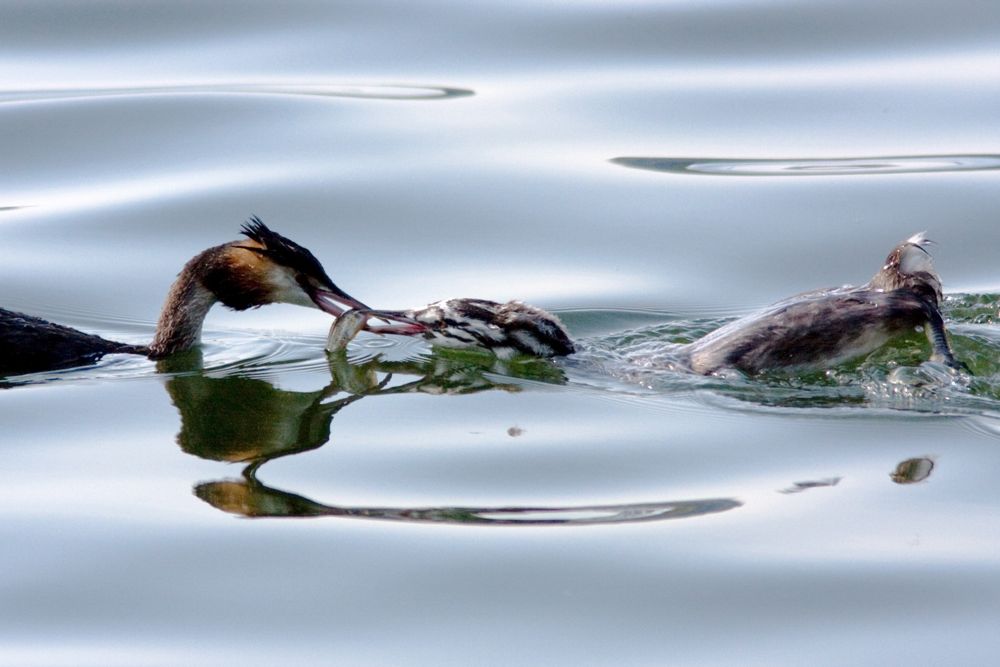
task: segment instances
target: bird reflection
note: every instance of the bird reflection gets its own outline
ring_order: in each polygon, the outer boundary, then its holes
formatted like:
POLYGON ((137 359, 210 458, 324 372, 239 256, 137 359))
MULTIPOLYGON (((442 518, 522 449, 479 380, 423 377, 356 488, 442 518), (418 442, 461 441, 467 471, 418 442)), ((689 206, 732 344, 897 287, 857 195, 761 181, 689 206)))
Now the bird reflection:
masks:
POLYGON ((804 491, 816 488, 829 487, 837 486, 843 477, 832 477, 823 479, 794 482, 790 487, 779 490, 779 493, 788 494, 800 493, 804 491))
POLYGON ((437 523, 495 525, 566 525, 603 524, 685 518, 726 511, 741 506, 741 502, 728 498, 626 504, 559 507, 438 507, 414 508, 370 507, 348 507, 321 504, 302 496, 268 487, 251 474, 240 480, 227 480, 198 484, 193 491, 198 497, 220 510, 249 518, 274 517, 349 517, 423 523, 437 523))
MULTIPOLYGON (((212 377, 199 372, 190 372, 172 376, 166 383, 167 391, 181 415, 181 427, 176 440, 184 451, 205 459, 233 462, 244 462, 255 467, 271 459, 317 448, 329 441, 332 418, 340 410, 365 396, 363 392, 348 394, 340 398, 329 400, 343 392, 341 379, 335 379, 317 391, 303 392, 281 390, 265 380, 242 376, 212 377)), ((192 352, 193 359, 185 359, 166 370, 175 371, 184 365, 199 365, 200 355, 192 352)), ((377 390, 381 383, 375 382, 370 390, 377 390)), ((356 378, 355 383, 363 383, 365 378, 356 378)))
MULTIPOLYGON (((256 468, 270 459, 315 449, 329 441, 332 419, 343 408, 367 396, 418 392, 438 394, 467 393, 496 389, 516 391, 519 385, 486 376, 496 365, 480 366, 438 358, 403 361, 384 361, 377 358, 354 364, 342 353, 329 356, 330 383, 318 390, 306 392, 284 390, 263 379, 236 375, 220 377, 204 374, 200 352, 196 350, 160 362, 158 370, 174 374, 165 385, 181 416, 181 428, 176 440, 184 451, 205 459, 246 463, 256 468), (393 384, 396 376, 417 378, 393 384)), ((513 368, 536 378, 546 374, 550 380, 561 380, 561 373, 550 362, 538 361, 526 368, 513 368)))
POLYGON ((443 356, 399 362, 375 359, 353 364, 343 353, 329 356, 331 381, 319 390, 304 392, 282 390, 264 379, 241 376, 213 377, 203 373, 200 355, 197 351, 162 362, 160 370, 174 374, 167 382, 167 390, 182 419, 177 441, 184 451, 205 459, 246 463, 241 479, 203 482, 194 487, 195 495, 219 510, 246 517, 352 517, 412 522, 439 522, 459 524, 538 525, 579 524, 602 524, 684 518, 726 511, 741 506, 741 502, 728 498, 564 507, 348 507, 323 504, 297 494, 265 486, 256 476, 261 465, 276 458, 315 449, 330 441, 333 416, 358 400, 378 395, 406 393, 460 394, 492 390, 519 391, 518 379, 565 382, 562 372, 548 361, 538 360, 498 369, 496 358, 478 363, 475 358, 443 356), (493 374, 501 370, 505 377, 493 374))

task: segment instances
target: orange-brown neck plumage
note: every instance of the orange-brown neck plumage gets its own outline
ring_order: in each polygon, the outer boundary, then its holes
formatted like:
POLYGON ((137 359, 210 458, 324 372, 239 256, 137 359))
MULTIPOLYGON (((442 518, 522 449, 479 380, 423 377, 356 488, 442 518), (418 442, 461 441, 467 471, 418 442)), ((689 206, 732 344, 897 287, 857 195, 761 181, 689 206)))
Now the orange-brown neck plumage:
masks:
POLYGON ((255 241, 247 240, 209 248, 193 258, 185 265, 170 289, 160 315, 155 336, 150 348, 150 357, 157 358, 191 348, 200 341, 203 322, 210 308, 218 301, 235 310, 244 310, 273 302, 271 286, 269 282, 270 260, 245 247, 260 247, 255 241))

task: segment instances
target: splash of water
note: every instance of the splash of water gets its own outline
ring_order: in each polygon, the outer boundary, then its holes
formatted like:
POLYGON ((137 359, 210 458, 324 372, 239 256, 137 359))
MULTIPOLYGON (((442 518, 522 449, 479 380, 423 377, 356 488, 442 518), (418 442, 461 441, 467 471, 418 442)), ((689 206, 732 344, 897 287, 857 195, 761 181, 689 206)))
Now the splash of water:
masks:
POLYGON ((666 316, 667 321, 584 339, 581 353, 565 362, 570 380, 610 392, 638 393, 646 396, 709 395, 712 402, 721 397, 763 407, 796 408, 855 408, 903 410, 946 415, 983 415, 1000 418, 1000 305, 1000 295, 960 294, 947 296, 943 308, 956 354, 969 368, 970 373, 959 373, 929 359, 931 349, 921 334, 894 341, 858 361, 821 372, 791 374, 778 373, 749 377, 735 370, 707 377, 690 373, 678 362, 677 347, 696 339, 734 318, 671 319, 666 316))

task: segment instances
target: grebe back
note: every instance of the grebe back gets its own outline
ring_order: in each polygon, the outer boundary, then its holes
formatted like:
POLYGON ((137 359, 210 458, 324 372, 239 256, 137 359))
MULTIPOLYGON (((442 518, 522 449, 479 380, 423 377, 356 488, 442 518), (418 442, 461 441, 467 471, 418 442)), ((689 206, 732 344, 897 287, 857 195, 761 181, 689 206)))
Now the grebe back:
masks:
POLYGON ((112 341, 32 316, 0 308, 0 376, 27 373, 43 370, 63 368, 92 363, 107 354, 116 353, 147 354, 148 348, 112 341))
POLYGON ((892 339, 923 327, 932 347, 932 359, 957 369, 964 367, 953 355, 940 312, 941 283, 926 247, 930 242, 921 232, 895 247, 874 277, 866 285, 808 292, 779 302, 761 312, 739 319, 681 348, 681 357, 692 370, 701 374, 712 374, 727 367, 753 374, 773 370, 820 370, 866 355, 892 339))

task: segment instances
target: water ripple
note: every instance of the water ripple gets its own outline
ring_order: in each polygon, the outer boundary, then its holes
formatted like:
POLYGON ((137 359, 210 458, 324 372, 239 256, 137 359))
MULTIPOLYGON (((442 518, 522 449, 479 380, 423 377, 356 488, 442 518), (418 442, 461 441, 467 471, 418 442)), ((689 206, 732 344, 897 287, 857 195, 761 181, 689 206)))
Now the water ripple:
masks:
POLYGON ((473 90, 463 88, 425 85, 399 85, 381 84, 359 85, 333 84, 205 84, 198 85, 125 87, 117 88, 84 88, 0 91, 0 104, 11 103, 114 97, 129 97, 163 95, 271 95, 377 99, 382 100, 437 100, 475 95, 473 90))
POLYGON ((922 173, 935 173, 959 171, 980 171, 1000 169, 1000 155, 918 155, 910 156, 861 157, 828 159, 746 159, 658 157, 619 157, 611 159, 612 163, 625 167, 666 173, 729 176, 826 176, 922 173))

